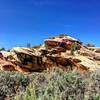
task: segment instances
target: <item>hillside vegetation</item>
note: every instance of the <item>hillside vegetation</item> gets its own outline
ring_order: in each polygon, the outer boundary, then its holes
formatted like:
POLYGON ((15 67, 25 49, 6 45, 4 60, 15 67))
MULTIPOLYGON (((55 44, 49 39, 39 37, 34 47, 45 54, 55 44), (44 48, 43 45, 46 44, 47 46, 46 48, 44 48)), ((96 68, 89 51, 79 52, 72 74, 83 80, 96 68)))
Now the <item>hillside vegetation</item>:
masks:
POLYGON ((54 68, 50 73, 48 72, 36 73, 32 73, 25 75, 22 74, 17 72, 0 72, 0 100, 100 100, 100 70, 92 73, 80 74, 79 72, 75 71, 67 73, 58 68, 54 68))

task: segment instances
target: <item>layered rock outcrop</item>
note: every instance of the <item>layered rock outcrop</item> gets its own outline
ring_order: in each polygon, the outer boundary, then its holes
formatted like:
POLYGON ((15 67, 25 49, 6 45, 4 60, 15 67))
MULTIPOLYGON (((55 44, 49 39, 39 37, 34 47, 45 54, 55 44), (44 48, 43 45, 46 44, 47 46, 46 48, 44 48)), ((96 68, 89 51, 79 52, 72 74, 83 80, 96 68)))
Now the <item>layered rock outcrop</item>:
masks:
POLYGON ((100 49, 96 50, 92 48, 87 48, 82 45, 82 42, 78 41, 78 40, 73 38, 69 36, 59 36, 51 39, 47 39, 45 40, 43 45, 37 48, 31 48, 17 47, 10 50, 10 52, 5 51, 1 51, 0 54, 0 70, 9 71, 18 71, 23 73, 26 72, 42 71, 46 70, 50 71, 53 67, 58 67, 64 70, 65 71, 80 70, 78 71, 82 72, 82 73, 96 70, 100 68, 100 64, 97 62, 100 61, 100 55, 99 50, 100 49))

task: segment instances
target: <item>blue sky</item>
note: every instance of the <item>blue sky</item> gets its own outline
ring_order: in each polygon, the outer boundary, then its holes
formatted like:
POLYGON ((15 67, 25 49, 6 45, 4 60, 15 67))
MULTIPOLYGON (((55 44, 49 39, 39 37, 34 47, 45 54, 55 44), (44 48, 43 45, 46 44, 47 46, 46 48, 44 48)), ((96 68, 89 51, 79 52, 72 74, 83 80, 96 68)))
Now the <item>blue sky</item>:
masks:
POLYGON ((26 46, 27 43, 31 43, 33 45, 42 44, 44 39, 48 38, 49 37, 58 35, 61 33, 68 33, 68 35, 72 36, 81 40, 82 42, 87 43, 93 43, 97 46, 100 46, 100 0, 0 0, 0 47, 11 48, 17 46, 26 46))

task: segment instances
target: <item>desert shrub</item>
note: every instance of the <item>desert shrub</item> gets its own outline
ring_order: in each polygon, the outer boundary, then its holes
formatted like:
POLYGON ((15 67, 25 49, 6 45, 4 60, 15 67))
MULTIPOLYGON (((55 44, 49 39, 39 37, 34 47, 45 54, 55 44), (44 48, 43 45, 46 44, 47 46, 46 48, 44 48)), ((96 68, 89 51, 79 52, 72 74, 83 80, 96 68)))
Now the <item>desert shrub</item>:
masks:
POLYGON ((82 75, 81 77, 80 73, 74 72, 70 73, 66 73, 59 69, 55 69, 49 74, 42 74, 36 77, 31 84, 31 87, 34 87, 32 88, 31 89, 29 85, 28 89, 27 87, 28 91, 20 93, 21 94, 15 97, 19 99, 16 99, 16 100, 20 99, 19 100, 23 99, 21 100, 80 100, 84 98, 85 86, 85 82, 86 81, 82 80, 82 75), (31 99, 34 97, 36 99, 31 99))
POLYGON ((91 43, 89 43, 85 45, 87 46, 85 47, 95 47, 95 45, 91 43))
POLYGON ((0 48, 0 51, 5 51, 5 48, 0 48))
POLYGON ((67 34, 60 34, 59 37, 63 37, 68 35, 67 34))
POLYGON ((87 81, 88 84, 87 89, 85 95, 87 99, 94 100, 100 100, 100 70, 98 70, 94 72, 89 75, 88 82, 87 81))
POLYGON ((6 97, 10 97, 14 96, 17 92, 23 90, 21 91, 25 91, 26 86, 29 84, 29 80, 28 77, 20 73, 16 72, 0 72, 0 100, 2 99, 2 100, 6 97))
MULTIPOLYGON (((29 86, 28 86, 26 91, 21 93, 15 97, 15 100, 100 100, 100 77, 99 73, 100 71, 97 71, 92 73, 80 74, 80 73, 75 71, 67 73, 62 71, 61 69, 55 68, 57 69, 53 69, 50 73, 41 73, 34 77, 33 82, 32 80, 29 86)), ((35 75, 30 75, 32 76, 31 78, 35 75)))
POLYGON ((5 97, 9 97, 10 99, 11 100, 15 99, 16 100, 100 100, 100 70, 93 72, 84 74, 80 74, 80 73, 75 71, 69 72, 63 72, 61 69, 55 68, 49 73, 49 72, 36 73, 32 73, 27 75, 20 74, 22 73, 14 72, 0 72, 0 100, 4 100, 5 97))

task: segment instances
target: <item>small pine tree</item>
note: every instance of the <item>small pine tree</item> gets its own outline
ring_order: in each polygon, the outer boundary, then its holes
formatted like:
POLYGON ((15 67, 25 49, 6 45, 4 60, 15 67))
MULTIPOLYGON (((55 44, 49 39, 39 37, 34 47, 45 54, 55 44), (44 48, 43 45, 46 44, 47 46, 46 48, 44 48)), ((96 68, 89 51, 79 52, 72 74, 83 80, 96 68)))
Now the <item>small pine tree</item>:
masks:
POLYGON ((61 37, 66 36, 68 35, 66 34, 60 34, 59 36, 61 37))
POLYGON ((91 43, 86 44, 87 47, 95 47, 95 45, 91 43))
POLYGON ((29 43, 27 43, 27 48, 31 48, 31 44, 29 43))
POLYGON ((5 48, 0 48, 0 51, 5 51, 5 48))

